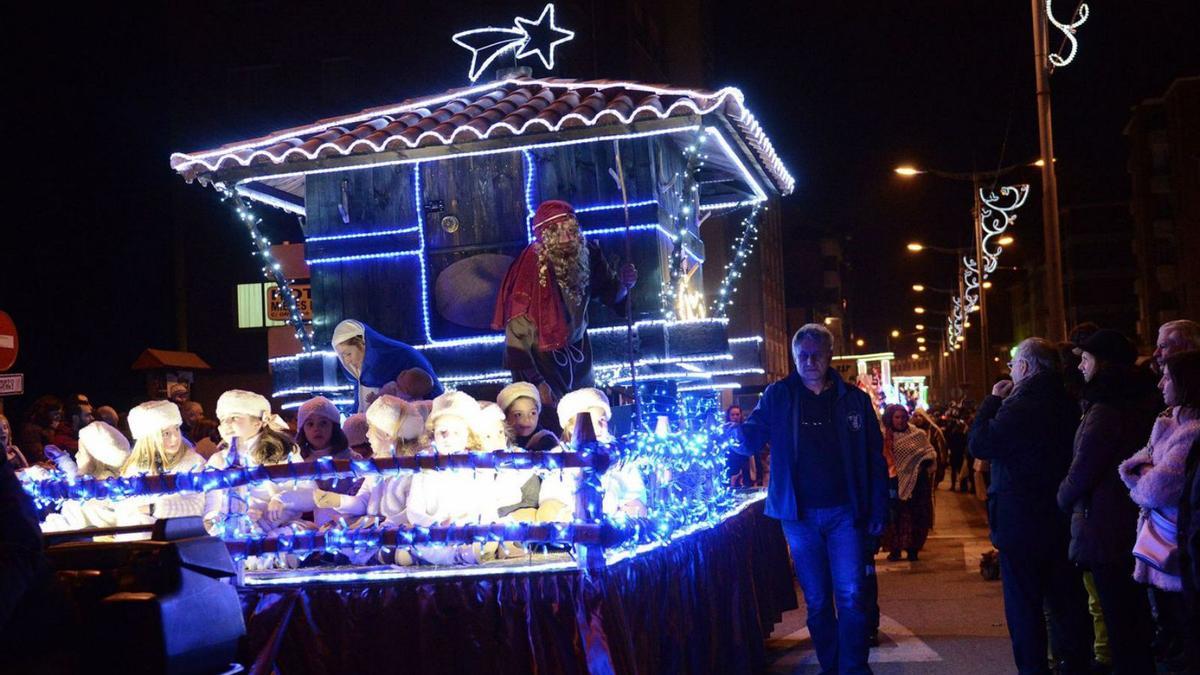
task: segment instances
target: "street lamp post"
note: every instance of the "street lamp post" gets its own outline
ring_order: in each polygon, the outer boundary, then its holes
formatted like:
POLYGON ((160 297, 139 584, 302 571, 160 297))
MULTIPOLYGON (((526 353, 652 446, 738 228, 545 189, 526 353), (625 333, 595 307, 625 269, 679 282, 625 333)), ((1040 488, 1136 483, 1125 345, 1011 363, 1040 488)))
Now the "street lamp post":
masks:
POLYGON ((1061 257, 1057 187, 1054 161, 1052 121, 1051 116, 1049 42, 1045 0, 1031 0, 1032 7, 1037 107, 1038 111, 1043 195, 1042 199, 1045 249, 1045 293, 1048 315, 1047 319, 1048 339, 1059 344, 1066 340, 1066 329, 1064 299, 1062 284, 1061 257))

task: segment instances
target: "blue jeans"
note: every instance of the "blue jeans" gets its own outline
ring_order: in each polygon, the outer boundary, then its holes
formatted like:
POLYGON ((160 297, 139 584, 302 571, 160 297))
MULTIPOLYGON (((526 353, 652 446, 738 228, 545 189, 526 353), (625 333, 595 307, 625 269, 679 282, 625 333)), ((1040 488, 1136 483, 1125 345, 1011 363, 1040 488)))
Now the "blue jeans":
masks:
POLYGON ((868 664, 868 626, 866 601, 864 590, 866 563, 863 544, 866 533, 855 526, 852 506, 805 510, 800 520, 781 520, 807 608, 807 623, 819 662, 825 673, 871 674, 868 664))

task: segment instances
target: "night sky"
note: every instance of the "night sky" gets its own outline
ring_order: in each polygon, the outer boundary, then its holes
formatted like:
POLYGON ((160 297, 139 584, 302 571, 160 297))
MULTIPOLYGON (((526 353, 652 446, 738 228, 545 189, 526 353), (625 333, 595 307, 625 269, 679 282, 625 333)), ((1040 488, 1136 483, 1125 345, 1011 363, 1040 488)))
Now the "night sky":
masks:
MULTIPOLYGON (((190 347, 224 371, 262 370, 266 354, 262 333, 231 334, 233 283, 254 281, 256 269, 245 236, 210 190, 186 184, 168 169, 170 151, 203 149, 324 117, 464 85, 468 57, 448 39, 453 32, 538 13, 543 2, 446 2, 431 6, 402 2, 177 2, 148 13, 113 4, 69 10, 43 3, 44 13, 13 21, 6 156, 9 160, 8 220, 0 240, 0 307, 14 316, 21 331, 22 353, 15 370, 26 373, 28 393, 87 391, 95 402, 127 406, 140 392, 141 380, 127 369, 144 347, 176 348, 174 246, 185 251, 190 347), (317 84, 311 73, 334 73, 317 84)), ((881 347, 886 330, 912 323, 910 284, 951 285, 950 260, 913 261, 902 248, 912 238, 946 246, 968 243, 970 188, 926 178, 904 183, 890 173, 895 164, 912 163, 952 170, 990 169, 1038 155, 1029 3, 957 0, 937 2, 706 2, 712 77, 709 86, 738 85, 799 183, 784 207, 788 224, 844 235, 853 271, 846 280, 852 326, 871 343, 881 347)), ((1052 79, 1061 204, 1065 206, 1128 196, 1124 128, 1132 104, 1161 94, 1175 77, 1200 74, 1197 3, 1189 0, 1097 1, 1080 33, 1080 56, 1052 79)), ((609 71, 603 36, 576 23, 579 70, 555 75, 618 78, 628 74, 609 71)), ((1040 204, 1034 196, 1018 219, 1013 265, 1040 254, 1040 204)), ((287 218, 272 218, 267 231, 274 239, 296 238, 299 229, 287 218)), ((32 396, 7 402, 18 411, 32 396)), ((1075 4, 1059 0, 1064 18, 1075 4)), ((1036 172, 1025 177, 1040 191, 1036 172)))

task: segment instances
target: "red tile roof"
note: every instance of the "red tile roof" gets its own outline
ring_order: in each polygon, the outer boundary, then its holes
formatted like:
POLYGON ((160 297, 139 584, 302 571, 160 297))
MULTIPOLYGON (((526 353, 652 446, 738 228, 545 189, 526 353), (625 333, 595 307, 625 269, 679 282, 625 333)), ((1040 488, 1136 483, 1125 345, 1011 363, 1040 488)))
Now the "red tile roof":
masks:
POLYGON ((634 121, 714 113, 725 115, 780 192, 791 193, 795 183, 754 117, 745 106, 742 93, 733 87, 714 91, 692 90, 628 82, 514 78, 367 110, 351 115, 334 118, 205 151, 171 154, 171 167, 189 180, 220 169, 257 164, 283 164, 334 156, 371 153, 440 145, 606 124, 627 124, 634 121))

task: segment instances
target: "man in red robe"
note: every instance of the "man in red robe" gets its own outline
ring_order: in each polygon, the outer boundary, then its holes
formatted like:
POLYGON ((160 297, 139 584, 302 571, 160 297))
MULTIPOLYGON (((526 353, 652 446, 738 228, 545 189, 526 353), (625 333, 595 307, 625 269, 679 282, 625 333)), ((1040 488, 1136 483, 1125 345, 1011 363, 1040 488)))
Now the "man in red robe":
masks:
POLYGON ((535 213, 533 224, 535 239, 512 264, 500 288, 492 326, 505 331, 504 366, 512 371, 514 381, 525 381, 537 385, 545 406, 554 406, 564 393, 593 385, 591 344, 586 333, 589 301, 594 298, 608 305, 621 316, 626 316, 628 292, 637 282, 637 269, 629 262, 614 272, 597 243, 587 241, 580 229, 572 206, 564 201, 552 200, 541 203, 535 213))

